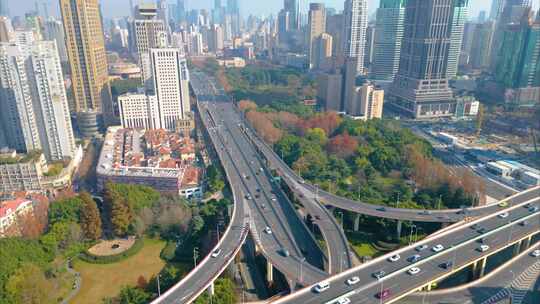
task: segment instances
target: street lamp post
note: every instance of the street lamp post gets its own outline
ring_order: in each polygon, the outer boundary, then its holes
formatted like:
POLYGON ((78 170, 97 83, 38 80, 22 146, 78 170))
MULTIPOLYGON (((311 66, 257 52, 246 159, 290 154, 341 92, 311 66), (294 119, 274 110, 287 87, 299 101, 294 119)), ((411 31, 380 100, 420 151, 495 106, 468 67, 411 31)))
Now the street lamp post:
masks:
POLYGON ((412 226, 411 224, 411 227, 409 239, 409 245, 413 244, 412 243, 413 237, 412 239, 413 235, 413 231, 417 229, 416 228, 417 226, 413 224, 412 226))
POLYGON ((198 251, 198 247, 194 247, 193 250, 194 268, 195 267, 197 266, 198 251))
POLYGON ((303 264, 306 259, 304 256, 300 261, 300 277, 299 275, 301 283, 303 282, 303 264))
POLYGON ((158 274, 157 277, 157 284, 158 292, 158 296, 161 296, 160 285, 160 276, 162 275, 158 274))

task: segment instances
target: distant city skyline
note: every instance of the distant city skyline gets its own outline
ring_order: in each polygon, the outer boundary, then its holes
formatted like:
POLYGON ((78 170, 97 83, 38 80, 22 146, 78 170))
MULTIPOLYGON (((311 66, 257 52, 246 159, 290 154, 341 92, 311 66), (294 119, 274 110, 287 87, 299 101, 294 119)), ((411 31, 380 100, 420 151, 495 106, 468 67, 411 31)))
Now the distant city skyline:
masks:
MULTIPOLYGON (((241 12, 245 17, 250 14, 257 15, 267 15, 272 14, 277 15, 277 13, 283 6, 283 0, 278 0, 266 1, 262 3, 258 1, 244 0, 239 0, 241 12)), ((106 18, 119 17, 128 15, 127 7, 129 6, 129 0, 101 0, 103 13, 106 18)), ((35 8, 35 1, 29 0, 30 1, 7 0, 9 7, 12 16, 22 16, 26 12, 35 8)), ((300 0, 300 8, 303 13, 307 12, 309 3, 314 2, 319 2, 324 3, 327 8, 334 8, 338 11, 343 10, 344 0, 322 0, 316 1, 300 0)), ((472 0, 469 6, 471 18, 475 18, 482 9, 488 13, 490 12, 491 1, 479 0, 472 0)), ((198 9, 205 8, 209 9, 213 7, 214 0, 186 0, 188 9, 198 9)), ((54 15, 59 16, 58 0, 37 0, 40 5, 40 10, 44 9, 41 3, 47 3, 49 8, 49 13, 54 15)), ((368 0, 370 14, 374 13, 379 4, 380 0, 368 0)), ((538 3, 534 0, 533 8, 538 9, 538 3)), ((176 3, 176 0, 167 1, 172 4, 176 3)), ((141 1, 133 0, 134 5, 141 1)), ((224 6, 227 1, 223 1, 224 6)), ((152 2, 147 0, 144 2, 152 2)))

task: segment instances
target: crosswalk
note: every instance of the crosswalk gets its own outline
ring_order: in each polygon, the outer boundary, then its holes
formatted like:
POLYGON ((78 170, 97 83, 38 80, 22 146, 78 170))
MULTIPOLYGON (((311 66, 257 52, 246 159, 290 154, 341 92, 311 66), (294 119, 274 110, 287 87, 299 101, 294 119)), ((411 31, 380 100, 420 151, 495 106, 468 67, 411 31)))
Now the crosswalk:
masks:
POLYGON ((483 304, 494 304, 504 299, 512 298, 511 304, 522 304, 522 303, 531 287, 535 282, 540 274, 540 259, 539 261, 527 268, 523 273, 513 280, 511 284, 498 292, 482 303, 483 304))

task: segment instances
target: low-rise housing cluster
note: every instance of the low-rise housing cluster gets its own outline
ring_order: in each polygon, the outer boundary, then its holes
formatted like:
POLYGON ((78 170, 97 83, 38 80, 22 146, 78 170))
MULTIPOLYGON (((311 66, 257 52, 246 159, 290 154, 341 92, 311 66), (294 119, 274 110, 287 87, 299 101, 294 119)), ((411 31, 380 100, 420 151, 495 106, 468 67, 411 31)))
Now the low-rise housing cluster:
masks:
POLYGON ((174 132, 170 132, 163 129, 148 130, 136 129, 129 129, 118 127, 110 127, 106 136, 101 153, 97 170, 98 187, 101 191, 107 182, 144 185, 149 186, 161 192, 178 194, 187 198, 201 198, 203 192, 201 187, 202 169, 196 166, 196 145, 193 139, 174 132))

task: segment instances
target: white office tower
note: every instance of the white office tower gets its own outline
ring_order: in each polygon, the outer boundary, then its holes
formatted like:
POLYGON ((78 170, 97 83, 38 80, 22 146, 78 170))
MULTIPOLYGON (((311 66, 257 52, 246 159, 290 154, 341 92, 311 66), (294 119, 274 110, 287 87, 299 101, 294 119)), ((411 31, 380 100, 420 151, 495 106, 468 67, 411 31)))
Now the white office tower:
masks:
POLYGON ((178 121, 186 119, 187 113, 191 112, 189 97, 189 74, 187 66, 187 62, 179 49, 166 48, 168 49, 151 49, 150 53, 154 86, 154 91, 157 98, 159 113, 159 128, 174 130, 178 121))
POLYGON ((367 0, 346 0, 344 10, 344 33, 343 38, 345 57, 353 58, 357 58, 357 74, 364 74, 364 61, 366 42, 366 32, 368 24, 368 7, 367 0))
POLYGON ((326 27, 326 13, 324 4, 320 3, 310 3, 310 9, 308 15, 308 26, 307 41, 309 49, 308 55, 310 68, 316 67, 316 45, 319 38, 325 31, 326 27))
POLYGON ((65 38, 64 29, 61 21, 55 19, 51 17, 45 24, 44 39, 50 41, 54 40, 56 43, 61 61, 67 63, 69 59, 68 58, 67 51, 65 43, 65 38))
POLYGON ((454 8, 451 27, 451 31, 448 61, 447 73, 446 78, 451 79, 456 77, 458 70, 459 62, 459 58, 460 58, 463 40, 465 23, 468 17, 468 0, 459 0, 454 2, 454 8))
POLYGON ((203 55, 204 53, 204 48, 203 37, 201 33, 197 32, 193 32, 189 34, 188 47, 188 53, 191 55, 196 56, 203 55))
POLYGON ((154 86, 153 90, 153 94, 126 94, 119 97, 119 109, 122 126, 128 128, 159 129, 176 130, 181 122, 189 119, 190 108, 189 91, 189 74, 186 61, 180 49, 174 48, 161 48, 159 49, 150 49, 151 72, 154 86))
POLYGON ((378 80, 392 80, 397 72, 399 67, 399 63, 401 46, 404 30, 405 6, 405 0, 381 0, 379 8, 377 9, 373 53, 373 61, 371 69, 371 78, 378 80))
POLYGON ((222 27, 218 24, 214 24, 209 32, 208 43, 208 48, 209 52, 216 54, 222 51, 224 47, 224 32, 222 27))
POLYGON ((1 82, 0 93, 0 112, 3 130, 9 146, 20 151, 26 152, 41 149, 49 160, 58 160, 74 156, 75 148, 75 142, 69 112, 61 66, 55 41, 36 41, 25 45, 14 43, 0 43, 0 78, 1 82))
POLYGON ((142 4, 137 7, 135 14, 135 19, 133 23, 135 35, 135 40, 139 62, 141 68, 142 82, 146 89, 152 89, 150 65, 149 50, 152 48, 159 48, 168 46, 167 30, 163 20, 158 18, 157 7, 151 4, 142 4))

